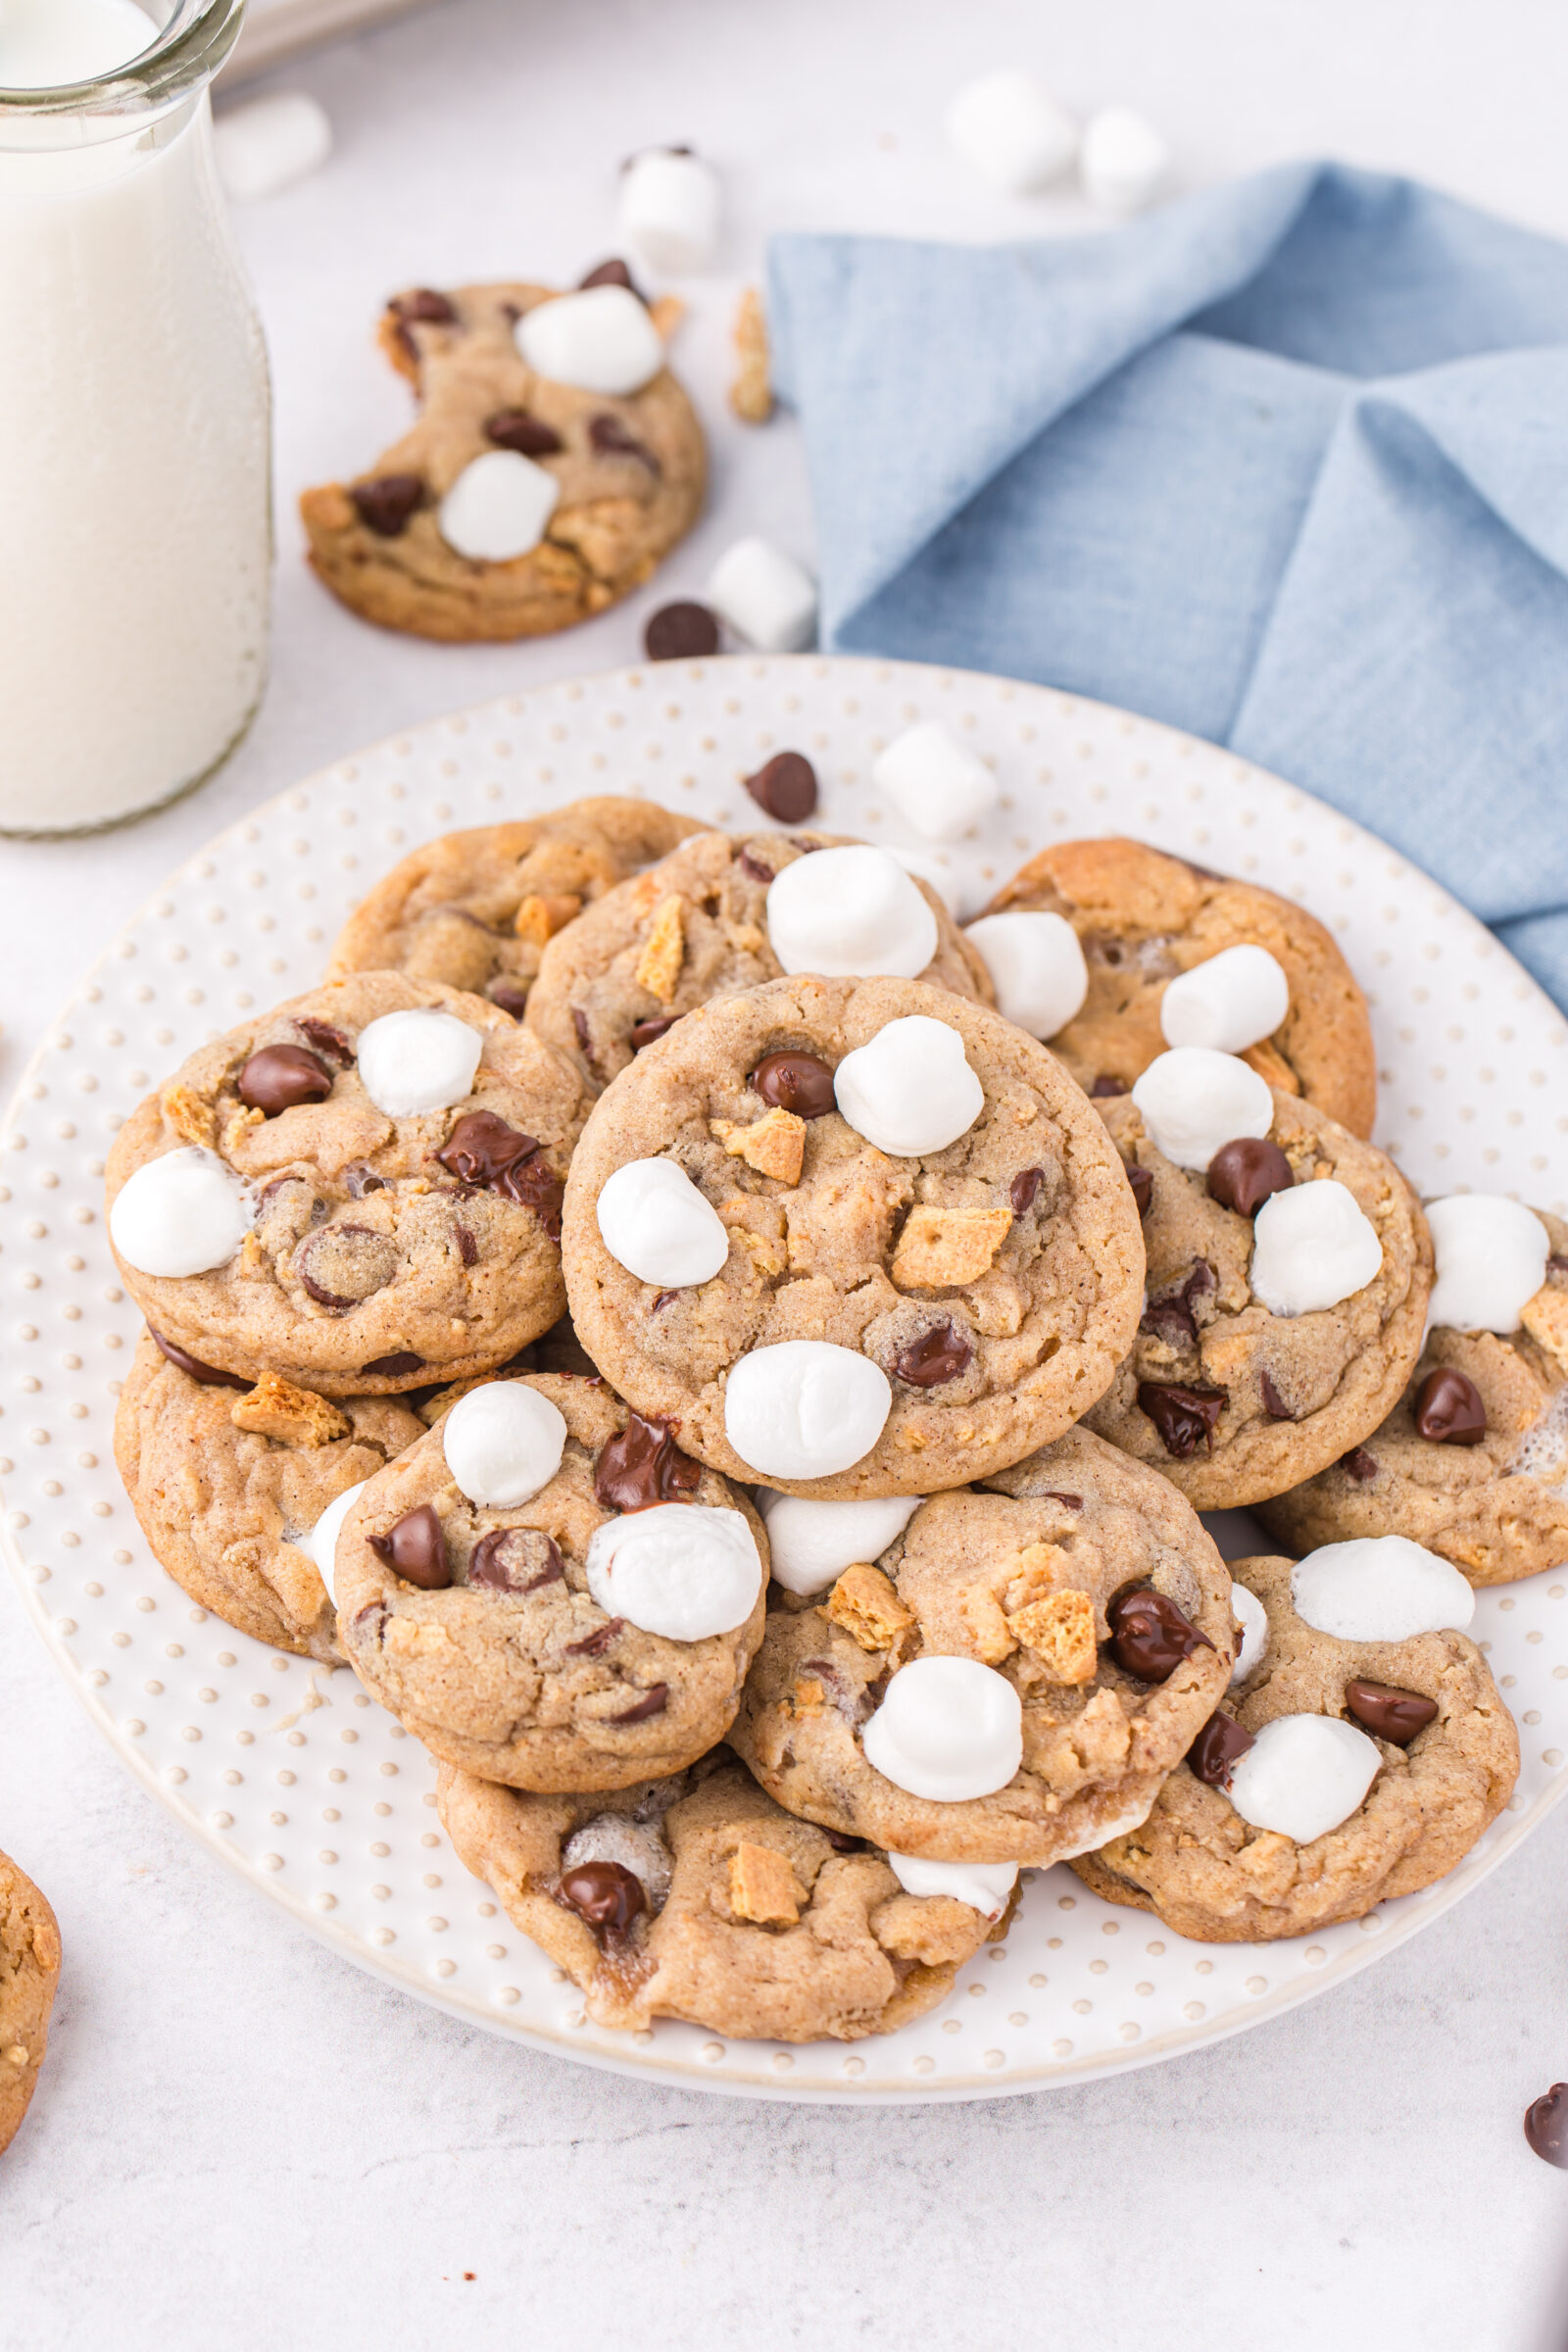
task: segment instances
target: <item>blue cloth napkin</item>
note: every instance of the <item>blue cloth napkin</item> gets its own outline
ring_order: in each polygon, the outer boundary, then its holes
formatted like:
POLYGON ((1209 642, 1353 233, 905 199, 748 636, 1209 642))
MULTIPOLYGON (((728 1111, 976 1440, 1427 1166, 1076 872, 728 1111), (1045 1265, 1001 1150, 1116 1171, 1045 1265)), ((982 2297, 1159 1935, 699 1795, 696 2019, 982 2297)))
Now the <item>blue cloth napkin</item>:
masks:
POLYGON ((1409 182, 1326 164, 1282 167, 1189 198, 1110 234, 979 249, 857 236, 792 235, 773 242, 769 301, 775 381, 803 423, 818 522, 824 645, 1009 673, 1119 704, 1216 741, 1308 788, 1394 843, 1472 907, 1568 1007, 1568 249, 1409 182))

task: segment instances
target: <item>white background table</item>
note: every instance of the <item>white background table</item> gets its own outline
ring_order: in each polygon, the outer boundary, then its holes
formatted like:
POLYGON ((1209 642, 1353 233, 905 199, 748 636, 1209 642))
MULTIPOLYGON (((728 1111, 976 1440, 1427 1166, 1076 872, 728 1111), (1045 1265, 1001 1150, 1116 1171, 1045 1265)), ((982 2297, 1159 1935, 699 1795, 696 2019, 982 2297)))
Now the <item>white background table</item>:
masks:
MULTIPOLYGON (((989 2104, 868 2113, 763 2106, 663 2091, 531 2055, 425 2009, 343 1965, 181 1835, 102 1747, 0 1585, 0 1841, 41 1880, 60 1913, 69 1958, 36 2111, 0 2168, 0 2342, 179 2352, 257 2347, 708 2346, 986 2341, 1200 2352, 1235 2338, 1283 2352, 1360 2340, 1493 2352, 1534 2346, 1568 2231, 1568 2183, 1525 2150, 1519 2113, 1568 2063, 1568 1807, 1470 1900, 1343 1990, 1202 2054, 1101 2083, 989 2104)), ((1075 109, 1126 98, 1172 136, 1187 185, 1307 152, 1414 172, 1535 225, 1568 234, 1561 120, 1568 16, 1551 0, 456 0, 289 69, 332 113, 338 150, 324 172, 238 219, 269 331, 276 379, 279 551, 272 682, 258 727, 227 771, 186 806, 97 842, 0 845, 0 1076, 6 1084, 84 960, 161 876, 220 824, 332 757, 470 699, 638 658, 640 613, 702 579, 729 538, 759 528, 808 558, 810 519, 791 427, 747 434, 721 411, 732 297, 776 226, 857 227, 982 239, 1084 224, 1073 198, 1014 202, 987 193, 943 149, 936 123, 956 82, 997 62, 1033 63, 1075 109), (403 423, 407 399, 368 344, 377 304, 396 286, 515 274, 568 279, 612 249, 615 164, 639 143, 690 139, 725 169, 731 228, 720 274, 695 282, 677 360, 714 431, 714 499, 701 530, 640 601, 564 639, 516 649, 444 649, 381 636, 341 612, 305 571, 293 503, 301 485, 359 469, 403 423)))

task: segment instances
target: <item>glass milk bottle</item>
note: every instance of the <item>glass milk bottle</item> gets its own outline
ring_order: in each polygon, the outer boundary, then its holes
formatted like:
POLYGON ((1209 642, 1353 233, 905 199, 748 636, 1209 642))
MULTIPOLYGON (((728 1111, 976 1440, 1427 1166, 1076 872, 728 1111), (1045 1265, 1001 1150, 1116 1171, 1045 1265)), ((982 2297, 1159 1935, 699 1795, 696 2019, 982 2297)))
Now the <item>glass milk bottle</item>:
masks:
POLYGON ((166 802, 204 780, 243 736, 264 686, 270 562, 269 380, 261 326, 230 237, 212 159, 208 83, 236 37, 245 0, 0 0, 0 833, 43 834, 97 829, 166 802))

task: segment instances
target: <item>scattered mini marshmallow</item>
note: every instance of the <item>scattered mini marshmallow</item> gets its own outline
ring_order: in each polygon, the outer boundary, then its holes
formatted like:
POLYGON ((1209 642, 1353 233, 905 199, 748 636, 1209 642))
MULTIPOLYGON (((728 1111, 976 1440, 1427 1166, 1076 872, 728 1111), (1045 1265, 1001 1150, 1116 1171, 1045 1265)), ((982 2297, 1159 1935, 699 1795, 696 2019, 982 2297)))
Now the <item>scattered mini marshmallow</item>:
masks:
POLYGON ((940 936, 936 914, 898 859, 884 849, 848 844, 813 853, 783 867, 768 887, 766 920, 770 945, 784 972, 849 977, 884 975, 913 978, 926 969, 936 955, 940 936))
POLYGON ((329 1598, 336 1608, 334 1570, 336 1544, 345 1519, 369 1481, 362 1480, 348 1488, 332 1501, 300 1543, 300 1546, 316 1564, 329 1598))
POLYGON ((1359 1808, 1381 1766, 1381 1753, 1375 1742, 1354 1725, 1317 1713, 1279 1716, 1258 1729, 1251 1747, 1232 1766, 1225 1789, 1239 1814, 1253 1827, 1277 1833, 1304 1845, 1332 1831, 1359 1808))
POLYGON ((302 179, 325 162, 333 149, 331 122, 320 103, 305 92, 280 92, 259 98, 220 114, 214 125, 213 140, 218 172, 226 194, 236 202, 252 202, 278 192, 302 179))
POLYGON ((694 1642, 735 1630, 751 1614, 762 1583, 762 1567, 756 1541, 743 1513, 732 1509, 666 1502, 606 1521, 592 1534, 585 1559, 589 1592, 600 1609, 644 1631, 673 1641, 694 1642))
POLYGON ((919 1896, 950 1896, 994 1921, 1002 1915, 1018 1877, 1017 1863, 943 1863, 889 1851, 887 1858, 896 1878, 905 1890, 919 1896))
POLYGON ((481 1033, 454 1015, 437 1009, 410 1008, 376 1018, 361 1032, 357 1048, 358 1076, 372 1102, 390 1118, 416 1115, 451 1106, 469 1096, 484 1047, 481 1033))
POLYGON ((760 652, 775 653, 801 652, 811 646, 816 633, 817 592, 814 580, 799 564, 760 536, 737 540, 717 562, 708 581, 708 601, 732 631, 760 652))
POLYGON ((496 449, 472 459, 442 498, 439 510, 440 536, 459 554, 474 562, 506 563, 527 553, 539 544, 560 498, 560 481, 544 467, 519 453, 496 449))
POLYGON ((193 1145, 168 1152, 136 1168, 117 1196, 109 1216, 110 1235, 121 1255, 139 1272, 156 1278, 191 1276, 226 1264, 240 1248, 254 1221, 251 1192, 216 1153, 193 1145))
POLYGON ((556 297, 536 305, 518 318, 513 333, 520 358, 539 374, 552 380, 605 395, 625 397, 643 388, 664 366, 663 343, 646 306, 626 287, 609 283, 556 297))
POLYGON ((1242 1137, 1266 1138, 1273 1118, 1273 1098, 1266 1081, 1237 1057, 1203 1047, 1181 1047, 1156 1056, 1133 1086, 1132 1098, 1157 1150, 1179 1166, 1204 1171, 1223 1144, 1242 1137))
POLYGON ((1285 1019, 1290 1004, 1289 982, 1283 967, 1269 950, 1244 943, 1225 950, 1170 981, 1161 1000, 1160 1016, 1162 1034, 1169 1047, 1202 1047, 1235 1054, 1272 1035, 1285 1019))
POLYGON ((555 1404, 523 1382, 496 1380, 471 1390, 450 1408, 439 1423, 447 1466, 461 1491, 474 1504, 514 1508, 537 1494, 560 1470, 567 1432, 564 1419, 555 1404))
POLYGON ((992 977, 999 1008, 1004 1016, 1039 1039, 1048 1039, 1061 1030, 1083 1007, 1089 985, 1087 967, 1077 934, 1066 918, 1052 912, 1022 910, 987 915, 966 926, 965 936, 977 948, 992 977))
POLYGON ((1006 193, 1029 194, 1047 185, 1068 169, 1078 148, 1076 123, 1032 74, 1019 68, 1005 68, 978 77, 964 86, 951 102, 944 118, 948 142, 966 163, 1006 193))
POLYGON ((1231 1590, 1232 1618, 1243 1628, 1242 1645, 1230 1677, 1230 1686, 1234 1688, 1248 1678, 1261 1661, 1268 1642, 1268 1619, 1263 1605, 1250 1590, 1239 1583, 1233 1583, 1231 1590))
POLYGON ((727 1375, 724 1404, 726 1437, 737 1454, 759 1477, 806 1480, 836 1474, 853 1466, 877 1444, 892 1406, 892 1388, 881 1368, 857 1351, 820 1341, 791 1341, 751 1350, 736 1362, 727 1375))
POLYGON ((829 1588, 850 1565, 874 1562, 903 1533, 922 1500, 921 1496, 836 1500, 769 1494, 764 1490, 758 1494, 759 1507, 763 1510, 770 1547, 772 1576, 784 1589, 804 1597, 812 1597, 829 1588))
POLYGON ((1526 1206, 1502 1196, 1454 1195, 1429 1203, 1426 1213, 1434 1244, 1437 1277, 1429 1307, 1429 1324, 1463 1330, 1488 1330, 1504 1336, 1519 1327, 1523 1305, 1544 1284, 1550 1245, 1542 1221, 1526 1206))
POLYGON ((720 183, 709 164, 692 153, 655 147, 631 159, 621 177, 617 241, 632 245, 653 270, 674 274, 701 270, 710 264, 717 246, 720 213, 720 183))
POLYGON ((914 830, 933 841, 953 841, 984 818, 998 803, 999 787, 987 765, 939 721, 925 721, 906 729, 873 759, 872 777, 914 830))
POLYGON ((962 1037, 943 1021, 918 1013, 889 1021, 864 1045, 844 1055, 835 1072, 834 1091, 838 1109, 850 1126, 880 1150, 894 1156, 914 1157, 942 1151, 969 1130, 984 1109, 984 1087, 966 1060, 962 1037))
POLYGON ((1384 1257, 1377 1232, 1346 1185, 1326 1177, 1269 1196, 1253 1219, 1253 1247, 1249 1279, 1252 1295, 1275 1315, 1294 1316, 1334 1306, 1374 1280, 1384 1257))
POLYGON ((1301 1557, 1292 1573, 1292 1597, 1298 1616, 1317 1630, 1347 1642, 1394 1642, 1439 1630, 1465 1631, 1475 1617, 1475 1591, 1457 1568, 1418 1544, 1399 1535, 1349 1540, 1321 1546, 1301 1557))
POLYGON ((1080 172, 1085 193, 1094 204, 1122 215, 1144 210, 1161 191, 1170 173, 1171 154, 1167 144, 1143 117, 1125 106, 1110 106, 1094 115, 1084 129, 1079 152, 1080 172))
POLYGON ((1021 1702, 1016 1689, 1004 1675, 976 1660, 949 1655, 926 1655, 899 1669, 890 1679, 881 1704, 865 1725, 860 1740, 866 1761, 896 1787, 927 1800, 956 1802, 988 1795, 1007 1786, 1022 1762, 1021 1702))
POLYGON ((729 1233, 708 1200, 674 1161, 658 1157, 629 1161, 613 1172, 602 1187, 596 1206, 599 1231, 611 1255, 639 1281, 677 1290, 709 1281, 720 1270, 728 1254, 729 1233))
POLYGON ((963 879, 933 854, 894 847, 888 852, 907 873, 933 888, 954 918, 961 918, 966 889, 963 879))

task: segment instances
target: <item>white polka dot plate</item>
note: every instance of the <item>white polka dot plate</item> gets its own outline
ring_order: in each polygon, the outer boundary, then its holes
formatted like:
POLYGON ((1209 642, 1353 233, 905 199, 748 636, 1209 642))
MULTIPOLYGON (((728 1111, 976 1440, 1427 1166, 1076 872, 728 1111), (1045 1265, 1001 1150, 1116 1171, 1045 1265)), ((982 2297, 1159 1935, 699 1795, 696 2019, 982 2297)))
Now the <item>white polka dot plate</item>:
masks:
POLYGON ((434 1821, 431 1766, 349 1675, 270 1652, 195 1608, 152 1561, 114 1475, 114 1394, 138 1329, 104 1244, 100 1177, 111 1134, 145 1092, 196 1046, 250 1010, 314 984, 335 931, 365 887, 409 847, 444 830, 535 811, 589 792, 632 792, 735 826, 754 814, 739 780, 777 748, 806 750, 822 777, 822 822, 905 850, 971 913, 998 880, 1048 840, 1117 829, 1284 889, 1330 924, 1371 997, 1382 1066, 1380 1135, 1422 1190, 1504 1190, 1568 1214, 1568 1026, 1483 927, 1420 872, 1321 804, 1213 748, 1111 710, 1020 684, 894 664, 805 657, 644 667, 530 691, 426 726, 328 769, 233 826, 175 874, 94 964, 33 1060, 8 1117, 0 1190, 0 1286, 6 1352, 0 1441, 6 1549, 44 1641, 125 1765, 198 1837, 344 1956, 464 2018, 592 2064, 747 2095, 863 2101, 983 2097, 1143 2064, 1241 2029, 1339 1981, 1416 1930, 1482 1879, 1562 1793, 1568 1739, 1568 1589, 1551 1575, 1480 1595, 1475 1629, 1521 1725, 1524 1768, 1511 1807, 1448 1881, 1310 1940, 1204 1948, 1093 1897, 1064 1868, 1034 1876, 1008 1940, 967 1968, 942 2010, 887 2038, 794 2048, 728 2042, 669 2022, 633 2040, 585 2025, 579 1999, 458 1863, 434 1821), (976 834, 936 853, 879 806, 869 770, 877 750, 906 724, 942 717, 995 768, 1001 804, 976 834))

